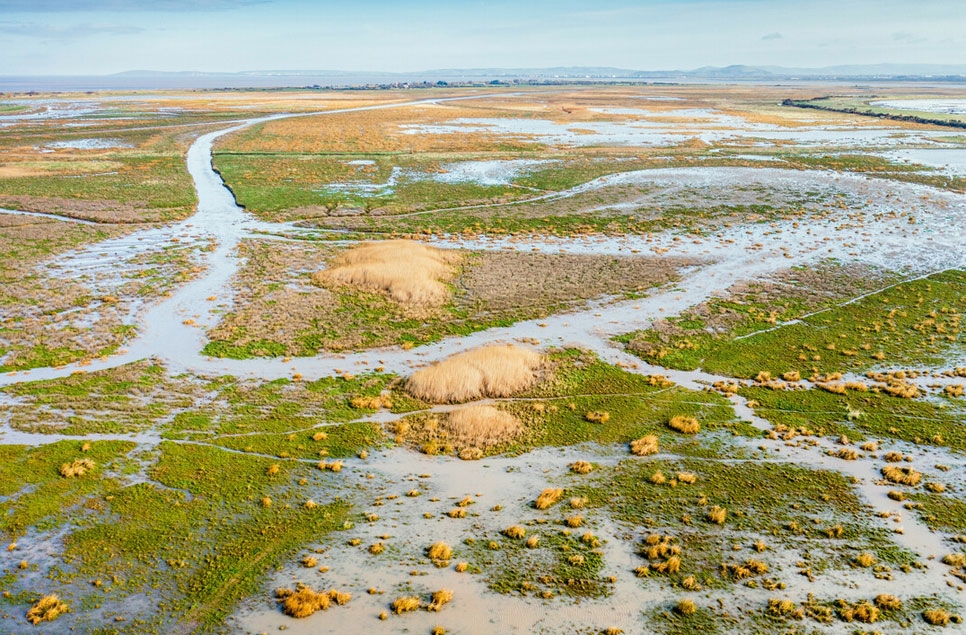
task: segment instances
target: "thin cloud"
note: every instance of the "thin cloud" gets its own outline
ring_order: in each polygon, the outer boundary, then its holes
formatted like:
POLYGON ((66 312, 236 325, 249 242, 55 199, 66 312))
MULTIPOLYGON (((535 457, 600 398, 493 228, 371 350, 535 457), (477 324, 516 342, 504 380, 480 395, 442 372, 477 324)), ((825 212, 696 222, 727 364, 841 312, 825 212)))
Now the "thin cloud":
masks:
POLYGON ((766 41, 783 39, 783 35, 779 32, 773 32, 765 35, 760 38, 765 41, 766 41))
POLYGON ((72 39, 103 35, 131 35, 145 32, 144 28, 134 26, 111 24, 79 24, 62 27, 46 24, 19 22, 0 22, 0 33, 22 37, 72 39))
POLYGON ((272 0, 0 0, 0 13, 58 13, 81 12, 110 12, 133 11, 137 12, 158 11, 186 12, 197 11, 214 11, 236 9, 243 6, 269 3, 272 0))

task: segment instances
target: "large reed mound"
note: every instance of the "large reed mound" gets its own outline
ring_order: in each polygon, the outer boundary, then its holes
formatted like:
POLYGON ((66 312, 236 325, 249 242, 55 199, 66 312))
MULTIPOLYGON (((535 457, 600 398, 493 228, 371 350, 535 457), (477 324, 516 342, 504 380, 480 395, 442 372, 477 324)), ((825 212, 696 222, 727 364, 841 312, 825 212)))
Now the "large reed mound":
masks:
POLYGON ((487 397, 506 397, 524 390, 533 385, 537 378, 537 372, 543 363, 543 356, 532 350, 512 345, 483 347, 455 355, 441 362, 412 374, 405 387, 414 397, 435 403, 459 403, 487 397))
POLYGON ((444 282, 452 278, 462 257, 458 252, 439 249, 408 240, 393 240, 389 241, 368 242, 344 251, 332 260, 329 267, 312 275, 313 282, 321 286, 348 286, 385 293, 393 300, 405 308, 418 311, 438 308, 447 302, 453 294, 444 282))

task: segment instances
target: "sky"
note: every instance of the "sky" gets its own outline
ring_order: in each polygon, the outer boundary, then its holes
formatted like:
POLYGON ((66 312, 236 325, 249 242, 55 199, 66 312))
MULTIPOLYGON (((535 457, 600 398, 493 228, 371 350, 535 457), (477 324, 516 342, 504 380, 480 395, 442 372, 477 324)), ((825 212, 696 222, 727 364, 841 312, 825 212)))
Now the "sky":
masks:
POLYGON ((0 75, 72 75, 105 74, 134 70, 227 72, 269 70, 413 71, 446 68, 510 68, 564 66, 607 66, 643 70, 670 70, 737 64, 800 67, 887 63, 966 64, 966 0, 597 0, 423 0, 151 0, 0 0, 0 75))

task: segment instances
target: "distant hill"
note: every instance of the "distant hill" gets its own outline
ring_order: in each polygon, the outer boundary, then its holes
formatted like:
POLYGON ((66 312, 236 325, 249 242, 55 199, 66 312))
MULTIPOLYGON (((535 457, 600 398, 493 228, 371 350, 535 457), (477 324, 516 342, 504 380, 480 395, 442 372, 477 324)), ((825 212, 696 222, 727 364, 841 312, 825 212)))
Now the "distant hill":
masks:
POLYGON ((579 67, 438 69, 408 72, 317 70, 266 70, 225 73, 190 71, 176 72, 137 70, 102 76, 47 76, 25 77, 0 76, 0 91, 46 91, 128 89, 170 89, 311 87, 349 87, 383 85, 453 83, 550 82, 604 82, 609 81, 668 82, 845 81, 885 81, 889 80, 966 82, 966 65, 900 64, 876 64, 872 65, 844 65, 815 68, 735 65, 720 67, 708 66, 690 70, 666 70, 650 71, 608 67, 579 67))

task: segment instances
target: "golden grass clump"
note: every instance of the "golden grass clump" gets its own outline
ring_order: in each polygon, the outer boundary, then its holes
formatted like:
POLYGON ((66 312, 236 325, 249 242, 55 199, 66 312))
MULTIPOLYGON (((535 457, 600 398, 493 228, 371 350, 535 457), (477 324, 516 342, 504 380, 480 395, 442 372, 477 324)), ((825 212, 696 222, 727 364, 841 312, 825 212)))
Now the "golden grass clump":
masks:
POLYGON ((306 618, 320 610, 324 611, 329 608, 331 601, 329 594, 322 592, 316 592, 306 585, 298 583, 295 590, 285 589, 276 590, 276 596, 282 603, 283 613, 294 618, 306 618))
POLYGON ((83 476, 89 471, 93 470, 96 466, 95 462, 87 458, 79 458, 81 459, 76 459, 72 462, 63 464, 60 468, 60 474, 65 478, 71 478, 83 476))
POLYGON ((688 599, 682 599, 677 603, 675 607, 675 611, 679 614, 683 616, 688 616, 693 615, 696 611, 696 605, 692 600, 688 599))
POLYGON ((447 515, 451 518, 456 518, 458 519, 465 518, 467 514, 466 509, 458 507, 452 509, 447 512, 447 515))
POLYGON ((584 517, 579 514, 575 514, 565 518, 565 523, 568 527, 572 528, 576 528, 582 526, 584 521, 584 517))
POLYGON ((723 525, 727 515, 727 510, 719 506, 715 505, 707 514, 706 518, 710 522, 716 524, 723 525))
POLYGON ((837 450, 834 454, 835 457, 845 460, 855 460, 859 458, 859 452, 853 448, 844 447, 837 450))
POLYGON ((858 565, 862 567, 870 567, 875 564, 876 561, 874 556, 870 553, 864 552, 855 557, 854 562, 858 565))
POLYGON ((525 528, 519 525, 513 525, 503 530, 504 535, 510 538, 515 539, 521 539, 526 536, 526 532, 525 528))
POLYGON ((658 439, 657 435, 648 435, 630 443, 630 449, 632 453, 638 456, 646 456, 656 454, 659 448, 658 439))
POLYGON ((896 610, 901 609, 902 603, 900 599, 890 594, 878 594, 874 599, 874 604, 881 609, 886 610, 896 610))
POLYGON ((589 462, 580 460, 573 463, 569 465, 569 469, 573 472, 579 474, 586 474, 590 473, 593 469, 593 465, 589 462))
POLYGON ((893 483, 914 486, 918 485, 922 478, 922 474, 910 467, 901 467, 893 465, 885 465, 880 471, 886 480, 893 483))
POLYGON ((768 600, 768 605, 765 612, 769 615, 780 617, 795 616, 796 611, 800 611, 793 600, 787 599, 782 599, 772 598, 768 600))
MULTIPOLYGON (((512 414, 488 405, 470 405, 451 411, 439 425, 449 442, 463 449, 471 448, 482 449, 489 448, 510 442, 524 431, 522 423, 512 414)), ((478 457, 475 453, 464 456, 461 452, 460 457, 465 460, 469 458, 482 458, 482 451, 478 457)))
POLYGON ((394 613, 398 615, 407 612, 415 611, 419 608, 421 603, 419 598, 415 596, 404 596, 395 599, 392 603, 391 607, 394 613))
POLYGON ((350 601, 352 596, 351 593, 339 591, 335 589, 331 589, 328 593, 328 597, 339 606, 344 606, 350 601))
POLYGON ((539 546, 540 536, 538 535, 530 535, 525 542, 526 547, 531 549, 535 548, 539 546))
POLYGON ((557 502, 561 497, 563 493, 563 490, 559 488, 546 488, 539 495, 534 504, 536 509, 543 510, 547 509, 557 502))
POLYGON ((925 610, 922 615, 925 621, 931 625, 938 626, 945 626, 949 624, 951 616, 948 612, 940 608, 938 608, 925 610))
POLYGON ((458 252, 439 249, 408 240, 389 240, 391 241, 366 242, 345 251, 333 259, 328 268, 313 274, 312 281, 319 286, 348 286, 383 293, 406 309, 421 312, 438 308, 449 300, 452 293, 445 283, 453 277, 462 258, 458 252))
POLYGON ((431 612, 437 612, 446 604, 452 600, 454 594, 451 590, 445 589, 440 589, 440 590, 433 592, 430 604, 428 605, 427 610, 431 612))
POLYGON ((427 548, 427 555, 437 567, 446 566, 452 555, 452 548, 444 542, 440 541, 427 548))
POLYGON ((406 383, 406 388, 414 397, 434 403, 461 403, 487 397, 506 397, 526 389, 535 383, 538 371, 544 363, 544 357, 539 353, 527 348, 511 345, 492 345, 460 353, 413 374, 406 383))
POLYGON ((455 565, 454 570, 461 573, 467 571, 469 566, 467 562, 460 562, 455 565))
POLYGON ((901 452, 895 451, 890 451, 885 454, 883 458, 888 462, 896 463, 903 461, 903 456, 901 452))
POLYGON ((697 477, 695 474, 687 472, 678 473, 677 478, 678 482, 684 484, 688 484, 688 485, 696 483, 697 477))
POLYGON ((62 614, 69 612, 69 606, 62 602, 56 594, 51 594, 41 598, 27 611, 26 618, 31 624, 36 625, 46 621, 53 621, 62 614))
POLYGON ((695 417, 681 415, 677 415, 670 418, 667 425, 672 429, 684 434, 696 434, 700 429, 700 425, 698 421, 695 417))
POLYGON ((605 411, 590 411, 585 414, 585 419, 590 422, 595 423, 602 424, 607 423, 610 419, 610 413, 605 411))
POLYGON ((951 553, 953 554, 948 554, 941 560, 944 564, 955 567, 961 567, 966 566, 966 553, 951 553))

